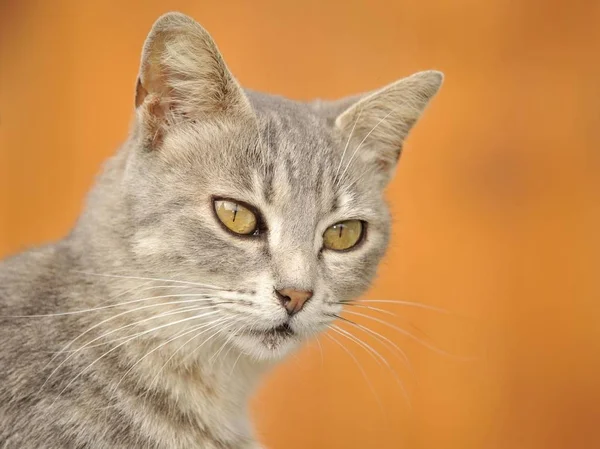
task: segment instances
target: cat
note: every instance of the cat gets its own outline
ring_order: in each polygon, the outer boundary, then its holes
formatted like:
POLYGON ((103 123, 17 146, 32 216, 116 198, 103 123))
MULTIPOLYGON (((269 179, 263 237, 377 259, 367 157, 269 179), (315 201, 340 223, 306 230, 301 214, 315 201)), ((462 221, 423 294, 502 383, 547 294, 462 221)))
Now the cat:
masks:
POLYGON ((420 72, 372 92, 335 101, 298 102, 241 88, 227 67, 211 36, 196 21, 180 13, 169 13, 156 20, 144 44, 135 93, 135 117, 127 141, 105 165, 73 230, 61 241, 13 256, 0 263, 0 449, 64 448, 123 449, 259 448, 248 419, 247 402, 263 374, 303 342, 329 327, 345 305, 367 290, 388 244, 391 219, 382 194, 395 169, 405 138, 441 85, 443 77, 439 71, 420 72))

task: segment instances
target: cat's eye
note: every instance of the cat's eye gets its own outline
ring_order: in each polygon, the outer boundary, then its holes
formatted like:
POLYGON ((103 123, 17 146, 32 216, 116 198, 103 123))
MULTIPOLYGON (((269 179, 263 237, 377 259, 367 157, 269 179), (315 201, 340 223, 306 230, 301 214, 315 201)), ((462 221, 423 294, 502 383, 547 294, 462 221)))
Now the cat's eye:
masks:
POLYGON ((243 235, 258 235, 258 218, 256 214, 247 207, 237 202, 228 200, 214 200, 214 206, 215 212, 220 222, 229 230, 236 234, 243 235))
POLYGON ((323 244, 325 248, 338 251, 343 251, 351 249, 359 243, 363 236, 365 226, 361 220, 347 220, 333 225, 326 229, 323 235, 323 244))

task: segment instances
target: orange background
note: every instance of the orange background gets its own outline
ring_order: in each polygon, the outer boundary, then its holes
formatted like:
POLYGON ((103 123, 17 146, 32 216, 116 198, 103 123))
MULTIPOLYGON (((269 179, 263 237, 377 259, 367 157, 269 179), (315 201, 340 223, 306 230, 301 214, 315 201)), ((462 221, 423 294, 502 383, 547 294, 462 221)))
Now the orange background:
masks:
POLYGON ((446 72, 446 84, 410 138, 389 195, 395 218, 393 243, 368 298, 417 301, 451 310, 449 315, 389 304, 378 304, 398 316, 365 311, 403 327, 452 354, 478 357, 470 361, 441 355, 368 318, 359 320, 404 347, 412 363, 414 375, 383 345, 355 331, 385 357, 407 387, 410 409, 393 375, 354 343, 343 341, 367 373, 375 395, 350 356, 325 336, 321 338, 323 358, 315 342, 275 371, 256 398, 254 416, 261 439, 270 449, 399 448, 419 449, 474 448, 600 448, 600 237, 600 1, 507 0, 233 1, 0 1, 0 255, 63 236, 72 226, 99 166, 125 138, 133 107, 133 90, 142 42, 156 16, 173 8, 191 14, 213 34, 234 74, 248 87, 303 99, 315 97, 333 98, 374 88, 421 69, 436 68, 446 72))

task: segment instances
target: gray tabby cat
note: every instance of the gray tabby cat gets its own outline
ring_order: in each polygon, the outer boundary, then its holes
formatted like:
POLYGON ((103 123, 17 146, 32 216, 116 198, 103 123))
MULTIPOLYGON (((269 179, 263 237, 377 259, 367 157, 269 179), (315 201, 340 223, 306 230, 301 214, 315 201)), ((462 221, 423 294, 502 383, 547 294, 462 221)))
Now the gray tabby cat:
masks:
POLYGON ((367 290, 388 243, 390 219, 382 191, 393 174, 405 137, 443 81, 440 72, 421 72, 369 94, 334 102, 301 103, 242 89, 225 64, 210 35, 192 19, 173 12, 161 17, 154 25, 144 46, 135 99, 135 118, 128 141, 106 165, 75 228, 63 241, 6 259, 0 266, 0 447, 4 449, 57 448, 131 449, 258 448, 249 423, 246 401, 264 372, 304 341, 327 328, 346 303, 367 290))

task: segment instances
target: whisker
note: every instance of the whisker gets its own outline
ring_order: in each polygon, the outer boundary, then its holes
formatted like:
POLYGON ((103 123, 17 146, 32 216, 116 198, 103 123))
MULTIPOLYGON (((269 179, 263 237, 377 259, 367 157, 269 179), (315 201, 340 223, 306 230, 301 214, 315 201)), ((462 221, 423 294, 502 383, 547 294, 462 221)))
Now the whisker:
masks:
POLYGON ((396 344, 388 338, 365 326, 348 319, 339 315, 335 315, 335 317, 351 325, 360 329, 376 338, 379 341, 386 346, 388 345, 400 355, 406 365, 414 376, 414 370, 406 353, 396 344))
POLYGON ((356 307, 363 308, 386 314, 388 315, 397 317, 398 315, 390 311, 380 308, 364 305, 356 303, 348 302, 343 305, 356 307))
MULTIPOLYGON (((160 344, 153 349, 148 352, 143 356, 136 362, 127 370, 113 389, 116 392, 118 388, 127 375, 140 363, 150 355, 171 342, 182 337, 198 330, 205 327, 210 326, 210 322, 209 324, 203 324, 196 326, 190 330, 171 338, 160 344)), ((216 324, 211 327, 211 329, 220 325, 223 321, 223 319, 219 319, 216 324)))
POLYGON ((123 279, 146 280, 151 281, 155 281, 177 283, 191 285, 199 286, 221 290, 224 288, 217 286, 209 284, 193 282, 189 281, 176 280, 160 278, 156 278, 136 276, 131 276, 108 274, 97 273, 75 270, 71 270, 74 272, 85 275, 103 277, 123 279))
POLYGON ((215 327, 220 325, 228 321, 226 318, 220 318, 208 324, 211 326, 209 329, 204 329, 193 336, 189 339, 183 344, 175 351, 173 353, 161 367, 156 374, 150 384, 150 389, 158 379, 159 375, 168 364, 175 356, 180 351, 190 342, 207 331, 211 330, 215 327))
POLYGON ((64 312, 52 314, 31 315, 17 316, 9 316, 9 318, 33 318, 50 317, 74 315, 91 312, 95 311, 121 307, 127 305, 156 299, 189 297, 206 298, 214 298, 214 295, 196 293, 198 294, 188 294, 166 295, 162 295, 143 298, 110 305, 87 309, 68 312, 64 312))
POLYGON ((376 360, 376 362, 378 357, 384 365, 389 369, 392 375, 400 387, 404 396, 408 403, 409 406, 412 410, 412 405, 410 399, 406 390, 401 380, 396 372, 385 358, 379 352, 374 349, 369 345, 353 334, 335 325, 331 325, 330 328, 339 333, 345 336, 353 341, 360 346, 376 360))
MULTIPOLYGON (((208 305, 204 304, 200 306, 196 305, 176 308, 178 309, 174 311, 164 312, 160 314, 151 316, 147 318, 130 323, 104 333, 75 350, 69 351, 67 352, 77 352, 80 350, 84 349, 94 342, 114 333, 130 327, 138 325, 155 319, 191 311, 210 309, 217 305, 222 303, 216 302, 208 305)), ((150 306, 141 307, 137 309, 129 311, 126 311, 127 313, 134 312, 147 308, 183 303, 196 302, 191 300, 185 301, 174 301, 167 303, 158 304, 150 306)), ((119 316, 115 316, 103 321, 109 321, 118 317, 119 316)), ((73 341, 73 342, 83 336, 82 334, 73 341)), ((116 341, 123 339, 123 337, 113 340, 116 341)), ((103 343, 108 345, 111 341, 103 343)), ((117 315, 123 315, 126 313, 124 312, 117 315)), ((95 327, 103 323, 98 323, 95 327)), ((83 333, 87 333, 90 329, 83 333)))
MULTIPOLYGON (((149 290, 166 289, 197 289, 197 287, 192 285, 169 285, 165 284, 159 285, 155 285, 143 287, 144 286, 152 282, 153 281, 149 281, 140 285, 142 286, 132 288, 120 293, 115 296, 102 301, 105 303, 113 300, 123 296, 134 291, 137 293, 149 290)), ((206 288, 206 290, 212 291, 213 289, 206 288)))
POLYGON ((339 341, 330 334, 324 334, 333 341, 345 351, 354 362, 358 368, 361 374, 365 380, 370 390, 374 396, 377 403, 381 411, 383 412, 383 405, 379 396, 377 392, 362 366, 359 361, 349 349, 347 348, 339 341))
POLYGON ((321 369, 324 365, 324 354, 322 345, 320 341, 320 336, 316 336, 315 340, 318 346, 320 354, 321 365, 321 369))
POLYGON ((444 314, 452 315, 453 313, 445 309, 417 302, 398 300, 374 299, 365 299, 352 302, 348 302, 351 304, 354 303, 372 303, 393 304, 412 307, 421 308, 433 311, 444 314))
MULTIPOLYGON (((227 357, 230 352, 234 346, 235 345, 229 345, 227 349, 223 355, 223 360, 227 360, 227 357)), ((232 339, 238 334, 234 332, 226 342, 227 343, 229 343, 231 339, 232 339)))
MULTIPOLYGON (((236 366, 241 357, 244 353, 242 349, 239 349, 239 353, 230 371, 230 376, 233 375, 236 366)), ((261 318, 256 318, 249 327, 250 332, 251 332, 255 329, 256 325, 260 322, 261 318)))
MULTIPOLYGON (((146 281, 141 284, 141 285, 133 287, 122 292, 121 292, 113 297, 109 297, 109 298, 103 301, 103 302, 107 302, 116 299, 134 291, 139 291, 140 288, 152 283, 154 281, 146 281)), ((153 287, 145 287, 147 288, 143 288, 140 290, 150 289, 153 287)))
POLYGON ((359 316, 378 322, 384 325, 393 329, 417 342, 423 346, 441 355, 461 360, 472 360, 472 358, 462 357, 451 354, 419 338, 410 332, 404 329, 394 325, 384 320, 365 314, 358 312, 346 311, 347 315, 348 314, 359 316))
MULTIPOLYGON (((174 311, 165 312, 131 323, 125 325, 107 332, 99 337, 98 339, 128 327, 135 326, 148 321, 172 315, 199 310, 204 310, 213 308, 214 306, 234 303, 227 301, 215 301, 208 305, 204 304, 200 307, 198 305, 194 305, 179 307, 174 311)), ((84 347, 91 348, 102 346, 126 339, 129 335, 119 337, 105 342, 89 346, 85 345, 80 349, 84 349, 84 347)), ((193 302, 191 301, 175 301, 171 302, 154 305, 157 306, 165 306, 185 302, 193 302)), ((77 352, 79 349, 73 349, 62 351, 65 353, 77 352)), ((145 307, 146 308, 152 307, 150 306, 145 307)))
MULTIPOLYGON (((121 343, 120 343, 111 349, 107 351, 101 356, 96 359, 85 368, 66 385, 63 390, 59 393, 58 397, 54 400, 52 404, 54 404, 66 389, 90 368, 102 359, 118 348, 138 337, 155 331, 160 329, 178 324, 182 322, 205 317, 219 312, 215 311, 201 315, 190 317, 170 323, 165 324, 140 333, 133 336, 121 343)), ((48 378, 44 383, 40 390, 41 391, 48 381, 48 378)), ((56 371, 55 369, 49 377, 53 375, 56 371)), ((72 357, 75 354, 70 354, 68 358, 72 357)), ((66 361, 66 358, 61 364, 66 361)))
POLYGON ((234 372, 236 366, 241 357, 244 353, 240 348, 238 356, 235 361, 230 371, 230 376, 232 376, 234 372))
MULTIPOLYGON (((214 354, 213 354, 209 360, 209 365, 210 363, 212 367, 213 360, 215 360, 229 342, 236 336, 235 332, 232 332, 225 340, 225 341, 218 351, 214 354)), ((233 323, 240 321, 234 317, 234 321, 233 323)), ((228 348, 231 349, 231 347, 228 348)))
POLYGON ((228 329, 232 327, 235 323, 236 324, 237 320, 235 320, 228 325, 221 329, 216 328, 218 329, 212 335, 205 340, 190 353, 186 358, 190 357, 195 353, 205 344, 213 338, 223 331, 228 329))
MULTIPOLYGON (((119 317, 130 313, 134 313, 144 309, 170 305, 186 303, 211 302, 217 304, 212 298, 208 297, 206 298, 199 298, 192 300, 174 301, 170 301, 166 303, 153 304, 136 308, 135 309, 127 310, 116 315, 114 315, 92 326, 66 345, 46 364, 45 368, 57 357, 75 342, 94 329, 102 325, 119 317)), ((120 328, 103 335, 105 336, 123 328, 120 328)), ((130 324, 124 327, 127 327, 134 324, 130 324)), ((218 304, 225 303, 225 302, 222 301, 218 304)), ((156 297, 151 299, 157 299, 156 297)))
MULTIPOLYGON (((209 361, 209 365, 212 367, 214 361, 230 341, 234 338, 236 334, 235 333, 231 333, 225 340, 224 342, 218 350, 210 357, 209 361)), ((231 349, 231 347, 228 348, 231 349)))

